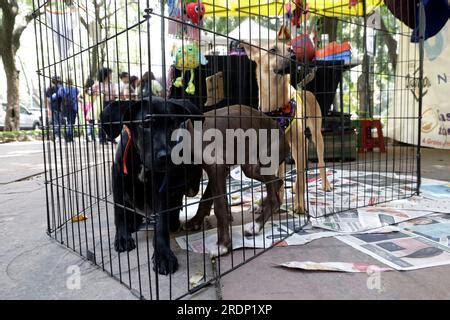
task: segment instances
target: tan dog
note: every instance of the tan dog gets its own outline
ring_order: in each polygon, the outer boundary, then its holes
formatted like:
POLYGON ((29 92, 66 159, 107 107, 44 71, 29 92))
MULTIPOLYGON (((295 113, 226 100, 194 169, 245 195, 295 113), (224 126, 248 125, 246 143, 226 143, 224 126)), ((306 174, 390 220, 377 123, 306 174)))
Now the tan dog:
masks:
MULTIPOLYGON (((321 131, 322 121, 321 109, 313 93, 305 90, 297 90, 290 84, 291 48, 280 41, 270 43, 266 49, 247 44, 241 43, 249 58, 256 63, 256 73, 259 90, 259 108, 264 113, 276 111, 289 104, 291 100, 296 100, 296 108, 295 119, 287 129, 286 134, 296 166, 297 176, 293 192, 295 193, 294 210, 300 213, 305 212, 305 188, 306 182, 305 161, 307 157, 308 144, 305 135, 305 129, 309 128, 312 140, 316 147, 319 167, 323 190, 330 191, 332 187, 327 179, 324 158, 324 145, 321 131)), ((285 170, 284 164, 279 169, 278 176, 283 178, 285 170)), ((284 198, 284 188, 280 192, 280 196, 284 198)))

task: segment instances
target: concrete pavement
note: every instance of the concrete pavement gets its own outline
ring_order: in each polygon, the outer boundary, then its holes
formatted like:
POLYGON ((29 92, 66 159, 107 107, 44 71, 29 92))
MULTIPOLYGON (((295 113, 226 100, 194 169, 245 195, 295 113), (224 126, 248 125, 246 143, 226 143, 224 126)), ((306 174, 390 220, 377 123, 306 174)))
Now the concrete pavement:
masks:
MULTIPOLYGON (((129 290, 100 270, 66 248, 59 245, 46 235, 46 210, 43 171, 42 141, 4 144, 0 145, 0 234, 0 299, 137 299, 129 290), (81 274, 80 289, 72 288, 71 273, 73 266, 78 267, 81 274)), ((450 266, 445 266, 405 272, 388 272, 381 274, 381 290, 371 290, 367 288, 368 275, 362 274, 326 273, 293 271, 273 267, 274 263, 296 260, 358 262, 366 262, 381 265, 378 261, 353 249, 335 239, 322 239, 300 247, 275 248, 227 275, 222 278, 223 297, 227 299, 422 299, 450 299, 450 276, 450 266)), ((423 149, 423 176, 450 181, 450 151, 423 149)), ((193 297, 211 299, 216 297, 214 288, 210 287, 193 297)))

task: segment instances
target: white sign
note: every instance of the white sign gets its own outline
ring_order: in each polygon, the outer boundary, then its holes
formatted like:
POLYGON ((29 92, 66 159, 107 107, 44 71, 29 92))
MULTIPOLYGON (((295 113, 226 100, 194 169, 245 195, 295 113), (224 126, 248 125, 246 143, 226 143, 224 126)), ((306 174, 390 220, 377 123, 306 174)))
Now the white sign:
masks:
MULTIPOLYGON (((425 53, 424 63, 422 121, 420 129, 421 133, 421 145, 435 148, 450 149, 450 99, 449 95, 450 89, 450 24, 447 24, 437 35, 425 41, 424 49, 425 53)), ((393 107, 389 107, 388 114, 388 120, 385 124, 385 131, 387 136, 401 142, 418 145, 418 139, 419 81, 419 45, 410 42, 410 36, 402 36, 400 40, 400 49, 398 61, 395 88, 395 95, 392 99, 393 107)), ((402 25, 402 34, 410 34, 412 30, 402 25)))

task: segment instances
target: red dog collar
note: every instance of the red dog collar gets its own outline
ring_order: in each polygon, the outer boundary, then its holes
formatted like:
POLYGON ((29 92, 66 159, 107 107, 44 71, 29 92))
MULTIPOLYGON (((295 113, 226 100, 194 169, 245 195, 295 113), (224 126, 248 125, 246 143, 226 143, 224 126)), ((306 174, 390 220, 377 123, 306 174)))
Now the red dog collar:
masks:
POLYGON ((126 133, 127 133, 128 139, 123 156, 123 164, 122 166, 123 174, 126 175, 128 174, 128 171, 126 163, 128 154, 130 148, 131 142, 131 134, 130 130, 128 126, 124 125, 123 127, 126 133))

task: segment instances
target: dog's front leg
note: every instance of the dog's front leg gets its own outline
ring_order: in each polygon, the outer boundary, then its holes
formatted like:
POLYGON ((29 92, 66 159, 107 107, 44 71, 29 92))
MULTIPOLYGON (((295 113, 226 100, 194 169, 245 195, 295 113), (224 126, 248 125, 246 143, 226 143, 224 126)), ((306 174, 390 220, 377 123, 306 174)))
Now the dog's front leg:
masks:
POLYGON ((134 232, 139 221, 135 222, 135 216, 132 210, 132 205, 124 199, 124 195, 127 189, 127 185, 117 166, 115 165, 112 170, 113 181, 112 179, 113 187, 114 211, 114 221, 116 229, 114 244, 114 248, 116 252, 120 252, 131 251, 137 247, 132 236, 132 232, 134 232))
POLYGON ((293 193, 295 194, 294 201, 294 212, 303 214, 305 211, 305 195, 306 173, 306 167, 305 163, 306 159, 306 144, 305 137, 303 134, 303 120, 298 119, 293 127, 290 132, 289 139, 291 143, 292 151, 292 155, 294 159, 296 167, 297 176, 294 185, 293 193))
POLYGON ((321 179, 322 183, 322 187, 324 191, 331 191, 332 187, 329 181, 328 180, 326 173, 326 169, 324 159, 324 143, 323 138, 320 127, 318 127, 315 131, 312 136, 313 141, 316 147, 317 154, 318 160, 318 165, 321 179))
MULTIPOLYGON (((286 164, 284 161, 283 163, 281 163, 278 169, 276 176, 283 181, 284 181, 285 178, 286 164)), ((282 183, 278 192, 278 194, 281 204, 284 202, 285 190, 284 183, 282 183)))
POLYGON ((212 185, 210 181, 209 181, 200 201, 198 209, 194 217, 192 218, 183 225, 183 229, 188 231, 192 231, 199 230, 203 223, 205 217, 210 215, 210 213, 214 199, 212 197, 212 185))
POLYGON ((213 257, 226 254, 231 248, 230 228, 231 214, 227 198, 226 181, 226 177, 229 172, 228 168, 217 165, 215 170, 211 173, 207 171, 209 180, 208 185, 211 185, 212 198, 214 199, 214 211, 217 219, 218 231, 218 237, 217 246, 209 252, 212 258, 213 257))
POLYGON ((281 201, 279 196, 279 192, 284 182, 275 175, 265 175, 261 174, 261 167, 258 165, 243 165, 242 168, 246 176, 248 177, 264 183, 266 187, 267 192, 267 196, 262 200, 261 213, 256 219, 257 220, 247 223, 244 227, 244 231, 245 235, 250 236, 258 234, 264 227, 265 223, 270 217, 274 213, 279 212, 281 201))
POLYGON ((131 224, 133 219, 133 215, 129 214, 127 210, 121 207, 116 205, 115 208, 115 220, 116 232, 114 244, 114 249, 118 252, 130 251, 136 248, 135 242, 133 238, 131 233, 135 231, 131 228, 131 224))
POLYGON ((166 195, 161 195, 156 202, 157 202, 155 234, 153 239, 154 253, 152 258, 153 264, 153 270, 163 275, 174 273, 178 267, 178 262, 170 247, 170 236, 169 234, 170 212, 163 212, 168 208, 167 203, 166 195))

